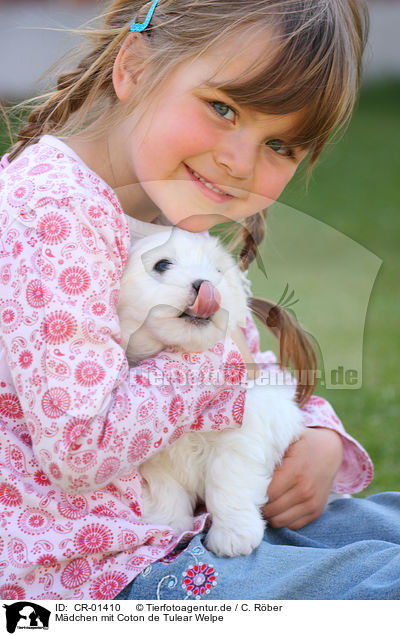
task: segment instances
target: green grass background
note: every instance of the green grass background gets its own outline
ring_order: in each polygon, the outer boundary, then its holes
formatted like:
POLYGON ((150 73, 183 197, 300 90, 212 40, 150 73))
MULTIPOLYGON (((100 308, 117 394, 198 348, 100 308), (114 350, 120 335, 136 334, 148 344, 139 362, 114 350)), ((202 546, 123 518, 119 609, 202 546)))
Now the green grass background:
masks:
MULTIPOLYGON (((331 402, 350 433, 360 441, 369 452, 375 465, 375 479, 362 496, 385 490, 400 490, 400 415, 398 371, 399 361, 400 271, 400 82, 387 80, 366 86, 362 91, 358 107, 348 130, 340 141, 330 146, 321 158, 307 188, 301 178, 290 184, 281 198, 282 202, 315 218, 343 233, 375 254, 383 261, 371 294, 366 320, 363 345, 363 387, 356 390, 330 390, 319 387, 317 391, 331 402)), ((4 152, 9 144, 6 128, 3 124, 0 130, 0 151, 4 152)), ((256 286, 262 287, 266 283, 254 266, 250 272, 256 286)), ((343 345, 341 331, 339 327, 332 342, 333 347, 343 345)), ((262 332, 262 344, 266 348, 271 344, 267 334, 262 332)))
MULTIPOLYGON (((343 138, 325 151, 314 171, 308 187, 301 178, 290 184, 281 198, 282 202, 315 218, 343 233, 379 257, 383 261, 372 290, 366 317, 363 345, 363 387, 356 390, 318 388, 317 392, 331 402, 348 431, 369 451, 375 466, 375 477, 371 485, 363 492, 362 496, 385 490, 400 490, 400 392, 399 388, 400 256, 400 82, 387 80, 366 86, 362 91, 358 107, 350 125, 343 138)), ((257 294, 265 282, 257 268, 252 267, 251 276, 257 294)), ((333 346, 341 344, 340 321, 333 346)), ((271 339, 262 332, 262 343, 267 348, 271 339)))

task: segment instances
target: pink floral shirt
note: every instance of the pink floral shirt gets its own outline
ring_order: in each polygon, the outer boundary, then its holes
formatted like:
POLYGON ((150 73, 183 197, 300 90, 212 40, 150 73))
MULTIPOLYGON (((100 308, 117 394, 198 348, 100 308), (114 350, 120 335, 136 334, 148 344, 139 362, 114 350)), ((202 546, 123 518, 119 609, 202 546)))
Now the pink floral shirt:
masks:
MULTIPOLYGON (((0 173, 0 567, 0 599, 112 599, 146 566, 169 553, 179 540, 168 527, 151 525, 141 521, 141 484, 138 465, 188 430, 218 430, 241 425, 245 398, 244 378, 245 370, 239 351, 230 339, 200 354, 162 353, 130 370, 120 343, 120 330, 116 311, 120 280, 131 247, 128 223, 112 190, 61 141, 47 135, 26 150, 0 173), (226 384, 213 386, 200 381, 211 372, 224 375, 226 384)), ((365 487, 372 477, 371 463, 365 451, 347 435, 330 406, 320 398, 312 398, 305 408, 306 425, 328 427, 341 433, 346 454, 334 485, 337 492, 354 492, 365 487)), ((249 318, 245 332, 252 350, 260 364, 273 362, 271 355, 259 353, 257 328, 249 318)), ((196 516, 190 536, 202 531, 208 515, 196 516)))

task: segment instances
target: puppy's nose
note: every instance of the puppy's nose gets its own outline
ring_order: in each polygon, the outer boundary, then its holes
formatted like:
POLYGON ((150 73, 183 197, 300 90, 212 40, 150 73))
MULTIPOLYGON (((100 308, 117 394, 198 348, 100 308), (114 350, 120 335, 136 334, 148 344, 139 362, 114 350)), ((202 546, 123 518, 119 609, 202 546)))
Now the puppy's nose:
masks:
POLYGON ((219 292, 212 284, 212 283, 206 280, 197 280, 192 283, 192 286, 195 290, 197 295, 194 303, 186 309, 186 313, 201 318, 208 318, 218 311, 221 303, 221 297, 219 292))
POLYGON ((197 294, 198 294, 200 287, 203 282, 210 282, 202 279, 199 279, 192 282, 192 286, 196 293, 197 294))

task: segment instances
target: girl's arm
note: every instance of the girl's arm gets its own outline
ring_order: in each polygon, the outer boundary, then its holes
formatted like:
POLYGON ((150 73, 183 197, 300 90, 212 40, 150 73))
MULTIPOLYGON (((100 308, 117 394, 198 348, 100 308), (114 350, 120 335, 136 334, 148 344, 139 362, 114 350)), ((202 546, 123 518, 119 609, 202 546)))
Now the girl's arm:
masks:
MULTIPOLYGON (((300 440, 290 446, 281 464, 276 470, 268 490, 269 501, 264 508, 264 514, 271 525, 278 527, 286 526, 292 529, 298 529, 318 517, 325 507, 330 492, 343 493, 352 493, 360 491, 369 484, 373 476, 373 466, 368 454, 345 430, 329 403, 322 398, 313 395, 303 409, 306 429, 300 440)), ((260 353, 259 348, 259 333, 253 320, 249 314, 244 332, 251 353, 261 368, 276 364, 276 359, 272 352, 260 353)))
POLYGON ((21 409, 16 416, 27 425, 33 444, 33 451, 40 465, 51 481, 63 489, 76 493, 100 489, 114 480, 130 473, 142 462, 188 430, 215 430, 241 425, 245 393, 239 381, 245 370, 239 351, 230 339, 201 354, 162 353, 130 370, 120 343, 120 328, 116 310, 120 281, 129 246, 129 236, 124 224, 111 205, 105 206, 104 198, 90 197, 90 204, 73 197, 65 199, 46 197, 23 218, 15 216, 13 224, 14 256, 6 277, 2 277, 3 297, 11 299, 2 306, 2 336, 11 375, 7 390, 13 400, 18 397, 21 409), (222 381, 224 374, 234 380, 231 386, 222 381))
POLYGON ((268 497, 268 502, 263 509, 264 516, 273 527, 287 527, 293 530, 297 530, 320 516, 325 507, 332 488, 332 482, 341 464, 343 455, 343 449, 340 436, 333 431, 321 428, 305 428, 304 432, 300 439, 289 447, 280 465, 275 471, 267 491, 268 497))

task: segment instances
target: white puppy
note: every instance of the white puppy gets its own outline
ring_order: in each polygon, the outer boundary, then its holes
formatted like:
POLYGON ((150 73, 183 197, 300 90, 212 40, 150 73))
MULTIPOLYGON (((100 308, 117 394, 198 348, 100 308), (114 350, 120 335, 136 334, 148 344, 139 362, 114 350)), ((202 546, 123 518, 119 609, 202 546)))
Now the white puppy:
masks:
MULTIPOLYGON (((192 529, 194 508, 199 500, 203 500, 212 516, 212 525, 207 535, 207 547, 218 555, 233 556, 250 553, 261 542, 265 525, 259 508, 267 501, 266 491, 274 470, 289 445, 302 431, 302 414, 294 400, 294 386, 275 386, 256 383, 247 387, 243 423, 240 428, 216 432, 185 434, 168 448, 157 453, 141 465, 140 471, 145 481, 143 511, 144 520, 171 526, 177 534, 192 529)), ((248 300, 243 275, 234 261, 216 238, 186 232, 175 228, 136 241, 131 251, 129 262, 121 282, 121 293, 118 307, 124 347, 131 365, 168 347, 192 352, 205 350, 222 340, 238 326, 244 326, 248 300)))

